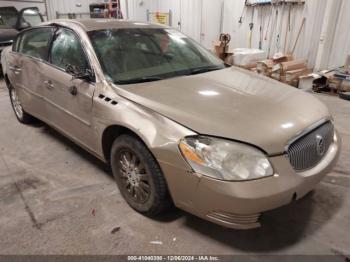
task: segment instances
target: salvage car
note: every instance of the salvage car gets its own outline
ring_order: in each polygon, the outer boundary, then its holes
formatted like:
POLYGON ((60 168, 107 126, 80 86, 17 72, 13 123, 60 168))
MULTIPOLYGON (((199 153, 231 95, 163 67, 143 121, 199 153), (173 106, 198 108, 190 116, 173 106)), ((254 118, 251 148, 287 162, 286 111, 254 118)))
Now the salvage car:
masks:
POLYGON ((311 191, 331 169, 336 162, 340 149, 340 139, 328 109, 314 96, 254 73, 225 64, 210 52, 179 31, 165 26, 137 22, 108 20, 56 20, 21 32, 12 46, 4 51, 5 77, 15 115, 21 123, 29 123, 34 119, 39 119, 56 129, 100 159, 111 165, 112 172, 122 195, 132 208, 145 215, 154 216, 174 205, 199 217, 230 228, 248 229, 260 226, 260 215, 264 212, 290 203, 301 198, 311 191))
MULTIPOLYGON (((7 47, 12 45, 14 39, 19 31, 26 29, 32 26, 36 26, 44 21, 42 16, 39 11, 38 7, 32 7, 21 9, 19 12, 13 5, 8 7, 0 7, 0 56, 3 49, 7 47)), ((1 70, 1 63, 0 68, 1 70)))

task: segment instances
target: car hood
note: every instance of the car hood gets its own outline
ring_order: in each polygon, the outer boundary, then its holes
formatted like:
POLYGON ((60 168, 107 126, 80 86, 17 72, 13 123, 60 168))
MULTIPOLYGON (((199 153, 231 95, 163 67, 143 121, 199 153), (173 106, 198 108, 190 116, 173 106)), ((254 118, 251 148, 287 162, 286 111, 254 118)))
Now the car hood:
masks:
POLYGON ((8 42, 15 39, 16 35, 17 35, 18 31, 14 29, 0 29, 0 43, 3 42, 8 42))
POLYGON ((325 118, 329 118, 328 109, 317 99, 311 95, 266 77, 235 67, 225 69, 197 75, 180 77, 153 82, 138 84, 115 86, 118 94, 126 98, 153 110, 167 117, 200 134, 222 137, 245 142, 259 147, 269 154, 278 154, 284 152, 289 141, 308 127, 325 118))

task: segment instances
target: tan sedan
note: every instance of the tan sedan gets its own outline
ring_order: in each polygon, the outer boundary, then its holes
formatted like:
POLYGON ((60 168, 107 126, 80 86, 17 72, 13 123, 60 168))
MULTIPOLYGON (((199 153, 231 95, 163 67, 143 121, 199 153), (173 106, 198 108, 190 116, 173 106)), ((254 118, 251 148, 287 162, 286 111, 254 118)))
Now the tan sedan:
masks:
POLYGON ((227 66, 205 49, 183 34, 171 28, 137 22, 108 20, 84 20, 78 21, 58 20, 21 32, 14 43, 12 49, 5 50, 2 58, 5 76, 15 114, 20 122, 28 123, 36 117, 58 130, 97 157, 110 164, 121 193, 129 205, 137 211, 150 216, 157 215, 173 204, 184 210, 223 226, 245 229, 259 226, 259 217, 262 212, 282 206, 302 197, 314 188, 335 163, 340 149, 340 141, 327 108, 313 96, 259 75, 237 68, 227 66))

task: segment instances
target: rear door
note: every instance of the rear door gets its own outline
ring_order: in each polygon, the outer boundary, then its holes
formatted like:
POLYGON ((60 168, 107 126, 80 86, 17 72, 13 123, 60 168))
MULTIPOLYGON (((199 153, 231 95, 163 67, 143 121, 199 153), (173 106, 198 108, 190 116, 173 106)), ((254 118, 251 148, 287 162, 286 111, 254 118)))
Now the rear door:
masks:
POLYGON ((44 120, 47 118, 44 99, 44 94, 43 73, 47 63, 48 55, 48 50, 51 38, 53 37, 54 28, 50 27, 41 27, 28 30, 19 35, 13 47, 12 52, 7 56, 8 74, 11 83, 17 90, 22 106, 27 112, 44 120))
POLYGON ((78 35, 73 31, 67 28, 60 28, 56 33, 50 49, 49 61, 51 65, 45 69, 45 77, 46 92, 45 97, 47 101, 47 108, 51 124, 72 138, 79 143, 89 148, 95 143, 93 136, 93 132, 91 124, 92 120, 92 104, 95 85, 93 82, 80 79, 76 79, 70 74, 66 70, 68 66, 78 68, 83 71, 91 68, 88 57, 78 35))

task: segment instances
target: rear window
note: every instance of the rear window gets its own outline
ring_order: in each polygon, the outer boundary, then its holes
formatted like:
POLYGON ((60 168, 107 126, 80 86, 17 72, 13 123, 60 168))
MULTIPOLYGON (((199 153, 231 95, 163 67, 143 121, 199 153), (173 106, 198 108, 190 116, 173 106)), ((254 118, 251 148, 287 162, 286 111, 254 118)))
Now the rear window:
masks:
POLYGON ((0 10, 0 29, 4 29, 15 28, 18 16, 18 12, 15 8, 11 7, 1 7, 0 10))
POLYGON ((17 51, 23 54, 33 57, 45 60, 47 59, 48 51, 48 45, 50 40, 53 33, 53 29, 49 27, 44 27, 46 28, 38 28, 27 31, 21 35, 21 40, 19 44, 15 44, 18 46, 17 51))

